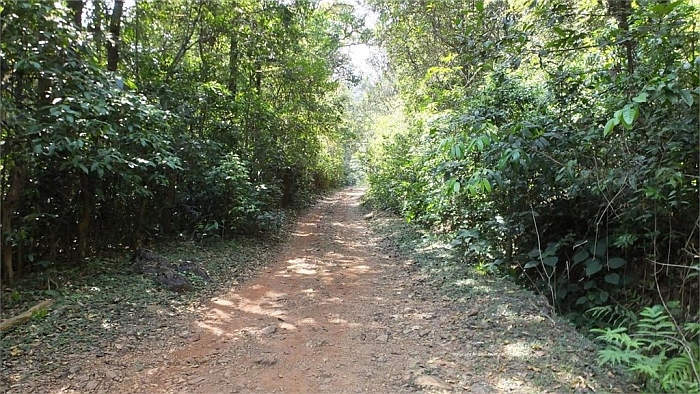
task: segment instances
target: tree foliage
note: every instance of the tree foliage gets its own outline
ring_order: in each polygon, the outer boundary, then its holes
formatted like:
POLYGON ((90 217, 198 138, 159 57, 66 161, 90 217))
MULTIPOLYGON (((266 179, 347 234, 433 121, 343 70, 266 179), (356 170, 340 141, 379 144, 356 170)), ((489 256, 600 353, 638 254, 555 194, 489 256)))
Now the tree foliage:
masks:
POLYGON ((15 271, 28 272, 58 261, 112 248, 133 247, 160 236, 203 237, 265 230, 281 208, 304 203, 311 194, 345 183, 344 145, 352 137, 345 125, 343 96, 339 88, 347 82, 341 46, 350 38, 343 32, 361 30, 352 9, 308 0, 286 1, 223 0, 219 1, 182 0, 121 2, 23 0, 2 4, 2 105, 0 114, 2 123, 2 237, 5 280, 12 281, 15 271))
POLYGON ((508 274, 548 295, 557 311, 569 315, 578 325, 597 325, 581 312, 589 308, 611 304, 634 309, 662 299, 679 299, 686 320, 698 317, 698 235, 698 146, 700 135, 700 60, 697 4, 687 1, 461 1, 438 0, 413 2, 371 1, 380 18, 377 39, 387 50, 390 68, 404 106, 405 125, 381 142, 370 143, 365 160, 371 185, 370 199, 413 220, 453 235, 453 245, 464 252, 465 262, 508 274))

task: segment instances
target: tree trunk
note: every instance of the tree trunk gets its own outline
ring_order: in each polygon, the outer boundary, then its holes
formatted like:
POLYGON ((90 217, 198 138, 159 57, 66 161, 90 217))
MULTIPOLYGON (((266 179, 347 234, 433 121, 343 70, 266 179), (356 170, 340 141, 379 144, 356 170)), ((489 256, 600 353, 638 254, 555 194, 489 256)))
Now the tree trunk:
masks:
POLYGON ((116 71, 119 60, 119 49, 120 27, 121 19, 123 11, 123 0, 115 0, 113 11, 111 17, 109 29, 110 37, 108 41, 108 61, 107 70, 112 71, 116 71))
POLYGON ((2 258, 5 271, 5 276, 9 285, 13 283, 15 274, 13 265, 14 249, 11 243, 6 241, 7 237, 12 234, 12 220, 15 209, 21 198, 25 175, 26 171, 24 167, 17 165, 11 169, 11 172, 8 181, 10 185, 2 199, 1 208, 2 215, 1 216, 2 252, 2 258))
POLYGON ((141 238, 141 233, 145 220, 145 216, 148 206, 148 197, 141 197, 140 207, 136 217, 134 221, 134 226, 130 236, 129 244, 132 249, 135 250, 139 247, 139 245, 141 238))
POLYGON ((71 14, 73 22, 78 29, 82 29, 82 16, 84 5, 83 0, 68 0, 67 3, 68 8, 71 10, 70 14, 71 14))
POLYGON ((237 81, 239 72, 238 65, 239 61, 238 46, 238 38, 235 32, 231 32, 230 48, 229 59, 229 76, 228 87, 231 94, 235 99, 237 92, 237 81))
POLYGON ((631 75, 633 74, 635 67, 634 55, 635 43, 629 35, 629 20, 632 10, 632 0, 609 0, 608 6, 609 8, 609 12, 616 18, 619 29, 624 32, 623 40, 621 43, 624 53, 627 71, 631 75))
POLYGON ((96 51, 96 56, 102 56, 105 44, 103 29, 103 22, 105 14, 105 7, 102 0, 91 0, 94 8, 93 13, 92 25, 88 26, 88 30, 93 32, 96 51))
POLYGON ((78 249, 80 257, 83 258, 87 255, 88 236, 93 212, 93 197, 89 186, 89 179, 87 174, 81 173, 80 177, 81 193, 82 206, 81 211, 81 217, 78 223, 78 249))
POLYGON ((255 63, 255 74, 254 72, 255 89, 257 94, 260 95, 262 91, 261 92, 262 82, 262 63, 260 60, 256 60, 255 63))
MULTIPOLYGON (((239 44, 237 26, 236 26, 239 22, 239 16, 236 11, 236 17, 231 22, 230 37, 229 60, 229 74, 228 85, 229 91, 234 99, 237 93, 239 73, 239 64, 240 60, 239 51, 239 44)), ((237 9, 237 4, 235 1, 232 5, 232 9, 237 9)))
POLYGON ((170 235, 172 232, 173 212, 175 205, 176 197, 177 177, 177 173, 174 171, 169 171, 168 178, 168 183, 167 188, 165 194, 165 200, 163 205, 162 222, 163 233, 166 235, 170 235))
POLYGON ((204 1, 198 2, 198 7, 197 14, 192 23, 188 28, 183 41, 178 51, 169 67, 167 72, 166 81, 170 79, 175 69, 184 57, 187 51, 191 47, 190 42, 198 24, 203 13, 202 11, 203 9, 204 1))

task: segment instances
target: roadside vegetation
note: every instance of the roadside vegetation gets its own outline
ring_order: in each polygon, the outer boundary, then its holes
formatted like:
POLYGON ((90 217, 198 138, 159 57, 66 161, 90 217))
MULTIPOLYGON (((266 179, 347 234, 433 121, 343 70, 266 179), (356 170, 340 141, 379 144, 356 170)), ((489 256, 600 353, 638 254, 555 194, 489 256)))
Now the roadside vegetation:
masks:
POLYGON ((2 273, 4 282, 11 286, 15 279, 69 260, 79 265, 84 258, 107 251, 131 250, 158 239, 200 240, 237 234, 257 234, 273 230, 282 222, 281 209, 303 205, 314 194, 345 183, 347 176, 345 142, 352 139, 342 114, 348 84, 355 78, 340 47, 360 38, 361 26, 349 7, 305 1, 135 1, 61 1, 23 0, 4 3, 0 8, 2 23, 2 154, 0 158, 2 193, 2 273))
POLYGON ((459 264, 472 265, 485 272, 507 276, 547 297, 554 310, 606 345, 599 361, 626 366, 652 392, 700 392, 700 253, 698 147, 700 143, 700 27, 697 1, 497 1, 433 2, 369 1, 380 17, 374 36, 387 52, 386 72, 358 107, 366 114, 367 141, 363 158, 370 187, 367 198, 375 206, 394 211, 409 221, 450 237, 453 246, 463 257, 459 264))

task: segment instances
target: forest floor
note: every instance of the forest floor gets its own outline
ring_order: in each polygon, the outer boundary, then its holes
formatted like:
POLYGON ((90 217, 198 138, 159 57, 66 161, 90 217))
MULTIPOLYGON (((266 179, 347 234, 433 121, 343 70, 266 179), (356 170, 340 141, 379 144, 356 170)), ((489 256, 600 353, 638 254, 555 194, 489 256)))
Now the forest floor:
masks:
POLYGON ((551 315, 545 300, 508 282, 452 263, 451 250, 445 245, 428 241, 393 216, 368 212, 359 204, 364 190, 348 188, 325 198, 298 218, 288 232, 284 242, 251 252, 223 247, 202 252, 201 260, 221 261, 256 260, 256 273, 244 281, 218 281, 218 286, 188 297, 167 297, 144 286, 145 297, 130 302, 117 283, 104 299, 125 307, 90 307, 98 297, 74 297, 48 312, 47 319, 61 335, 48 329, 35 334, 42 321, 33 321, 26 327, 10 332, 4 342, 3 370, 0 391, 12 393, 370 393, 437 392, 495 393, 596 392, 629 392, 635 388, 622 375, 596 367, 596 347, 562 319, 551 315), (71 315, 81 316, 79 321, 95 320, 94 326, 72 324, 71 315), (96 337, 81 346, 80 335, 96 337))

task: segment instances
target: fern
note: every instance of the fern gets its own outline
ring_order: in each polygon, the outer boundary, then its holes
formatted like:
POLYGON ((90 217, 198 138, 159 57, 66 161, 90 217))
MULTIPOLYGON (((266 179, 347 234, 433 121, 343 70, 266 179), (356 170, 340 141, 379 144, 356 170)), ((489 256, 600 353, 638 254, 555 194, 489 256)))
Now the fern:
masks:
POLYGON ((690 337, 695 337, 700 335, 700 323, 689 322, 684 325, 684 330, 692 336, 690 337))
POLYGON ((647 377, 655 380, 660 378, 659 372, 663 369, 663 365, 666 359, 665 355, 661 354, 654 357, 640 357, 638 362, 632 363, 629 370, 637 373, 642 376, 646 376, 647 377))
POLYGON ((586 311, 586 315, 589 317, 592 325, 618 327, 629 324, 637 319, 636 315, 624 306, 617 304, 613 305, 607 305, 594 307, 586 311))
POLYGON ((662 381, 662 386, 673 382, 688 381, 693 377, 688 373, 692 371, 692 361, 685 353, 677 357, 670 359, 666 366, 666 369, 664 375, 664 381, 662 381))
MULTIPOLYGON (((621 325, 615 328, 592 329, 591 332, 598 334, 597 339, 608 345, 600 351, 598 357, 601 364, 621 365, 645 380, 647 387, 655 391, 672 392, 700 393, 700 377, 698 373, 700 366, 700 346, 695 339, 700 337, 700 323, 687 323, 681 328, 675 322, 664 306, 656 305, 642 309, 637 317, 628 320, 629 327, 621 325)), ((589 311, 592 315, 599 318, 612 312, 610 309, 596 308, 589 311)), ((673 308, 675 304, 668 304, 673 308)))
POLYGON ((599 352, 599 360, 601 364, 605 363, 609 363, 613 365, 630 365, 634 364, 639 361, 641 357, 639 353, 635 351, 625 350, 611 344, 608 348, 604 349, 599 352))
POLYGON ((626 348, 639 348, 640 344, 639 340, 633 338, 627 334, 627 327, 621 327, 613 329, 608 328, 602 329, 592 329, 591 332, 596 333, 603 334, 597 337, 597 339, 602 340, 611 344, 615 345, 619 347, 623 346, 626 348))

